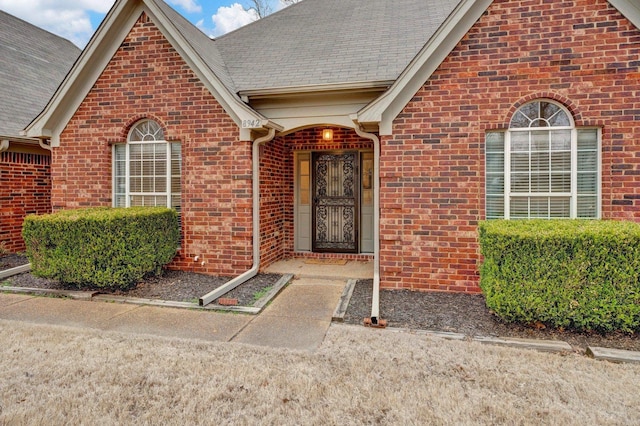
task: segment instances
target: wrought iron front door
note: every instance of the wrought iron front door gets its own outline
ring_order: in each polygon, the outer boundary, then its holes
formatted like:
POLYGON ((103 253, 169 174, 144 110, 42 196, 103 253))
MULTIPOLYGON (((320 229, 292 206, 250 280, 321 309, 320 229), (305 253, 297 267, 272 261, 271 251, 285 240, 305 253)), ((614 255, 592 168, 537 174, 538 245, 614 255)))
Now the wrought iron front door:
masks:
POLYGON ((348 152, 346 153, 315 153, 313 157, 313 177, 314 181, 313 192, 313 250, 320 252, 358 252, 358 152, 348 152))

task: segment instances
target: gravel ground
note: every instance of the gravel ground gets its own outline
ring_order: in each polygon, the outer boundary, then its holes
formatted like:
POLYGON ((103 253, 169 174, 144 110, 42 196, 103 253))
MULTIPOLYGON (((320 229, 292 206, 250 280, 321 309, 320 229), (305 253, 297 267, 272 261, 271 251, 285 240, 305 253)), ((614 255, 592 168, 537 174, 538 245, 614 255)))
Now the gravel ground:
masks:
MULTIPOLYGON (((595 346, 640 351, 640 334, 611 333, 606 335, 594 333, 581 333, 551 329, 541 329, 515 324, 505 324, 487 309, 482 295, 428 292, 417 292, 406 290, 381 290, 381 318, 387 320, 389 327, 456 332, 472 336, 510 337, 566 341, 579 351, 583 351, 587 346, 595 346)), ((179 271, 165 271, 164 276, 147 278, 131 290, 112 293, 134 297, 193 302, 228 281, 228 277, 216 277, 179 271)), ((238 298, 238 306, 253 306, 257 296, 276 283, 281 275, 261 274, 226 294, 225 298, 238 298)), ((361 324, 364 318, 370 316, 372 280, 362 280, 357 283, 345 316, 345 323, 361 324)), ((65 287, 56 281, 38 278, 27 272, 7 279, 10 286, 78 290, 74 287, 65 287)), ((13 265, 3 269, 27 263, 24 256, 0 256, 0 271, 3 265, 13 265)))
POLYGON ((1 271, 24 265, 28 263, 28 259, 24 255, 18 254, 7 254, 5 255, 0 255, 0 271, 1 271))
MULTIPOLYGON (((160 276, 154 276, 146 278, 131 289, 125 291, 121 290, 110 291, 103 289, 97 289, 103 293, 132 297, 197 303, 197 299, 207 294, 229 281, 230 277, 219 277, 180 271, 173 271, 167 270, 160 276)), ((269 289, 282 277, 276 274, 260 274, 223 296, 238 299, 238 306, 253 306, 259 296, 269 289)), ((35 277, 30 273, 24 273, 6 279, 7 285, 19 287, 72 290, 79 290, 76 286, 63 285, 59 281, 35 277)), ((20 257, 12 257, 12 262, 20 262, 20 257)), ((8 256, 3 256, 0 261, 4 261, 8 256)), ((18 266, 27 262, 22 262, 14 266, 18 266)), ((216 304, 217 300, 212 303, 216 304)))
MULTIPOLYGON (((482 295, 429 292, 418 292, 406 290, 382 290, 380 294, 380 317, 388 322, 389 327, 455 332, 473 336, 484 336, 507 337, 566 341, 577 351, 582 352, 588 346, 596 346, 637 351, 640 351, 640 334, 611 333, 604 335, 596 333, 582 333, 552 329, 541 329, 521 325, 504 323, 487 309, 482 295)), ((364 318, 370 316, 372 287, 372 280, 362 280, 357 283, 344 319, 345 323, 362 324, 364 318)))

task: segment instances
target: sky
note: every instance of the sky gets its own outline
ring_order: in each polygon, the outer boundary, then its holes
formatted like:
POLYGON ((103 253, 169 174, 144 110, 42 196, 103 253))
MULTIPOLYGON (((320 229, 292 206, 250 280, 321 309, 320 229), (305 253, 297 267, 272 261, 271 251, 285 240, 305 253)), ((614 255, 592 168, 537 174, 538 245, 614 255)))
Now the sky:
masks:
MULTIPOLYGON (((0 10, 4 11, 71 41, 79 47, 83 48, 113 4, 115 0, 0 0, 0 10)), ((164 0, 209 36, 219 36, 258 19, 254 10, 249 10, 250 0, 164 0)), ((271 8, 275 11, 283 7, 279 0, 269 0, 271 8)))

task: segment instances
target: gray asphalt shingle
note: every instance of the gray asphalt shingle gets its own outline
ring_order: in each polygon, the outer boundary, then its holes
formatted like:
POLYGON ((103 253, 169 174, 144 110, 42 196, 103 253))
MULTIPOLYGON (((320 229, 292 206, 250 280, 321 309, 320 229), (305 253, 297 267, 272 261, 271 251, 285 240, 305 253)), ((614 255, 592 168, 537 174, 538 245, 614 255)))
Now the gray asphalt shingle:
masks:
POLYGON ((175 27, 189 43, 194 50, 221 81, 232 93, 236 91, 232 80, 225 65, 224 61, 217 48, 216 44, 206 35, 163 1, 158 1, 154 0, 158 6, 169 19, 175 27))
POLYGON ((215 41, 235 86, 238 91, 324 84, 352 83, 370 81, 395 80, 456 7, 460 0, 304 0, 299 3, 221 37, 215 41))
POLYGON ((0 135, 9 136, 17 136, 43 109, 81 52, 79 48, 70 42, 4 12, 0 10, 0 82, 0 135))

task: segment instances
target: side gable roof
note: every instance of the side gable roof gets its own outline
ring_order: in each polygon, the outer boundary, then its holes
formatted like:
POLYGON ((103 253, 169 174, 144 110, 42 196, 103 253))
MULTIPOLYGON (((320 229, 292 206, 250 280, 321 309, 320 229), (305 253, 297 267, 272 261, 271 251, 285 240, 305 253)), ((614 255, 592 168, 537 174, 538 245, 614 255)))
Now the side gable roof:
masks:
POLYGON ((53 146, 58 146, 60 134, 103 71, 141 14, 145 12, 150 16, 159 29, 201 80, 230 116, 241 128, 241 139, 249 141, 251 128, 279 127, 246 105, 232 90, 232 81, 228 76, 224 62, 210 40, 161 0, 117 0, 90 41, 78 60, 43 111, 26 129, 27 137, 49 137, 53 146))
POLYGON ((0 10, 0 82, 0 135, 18 137, 22 129, 41 111, 53 94, 80 54, 80 49, 67 40, 57 36, 0 10))

